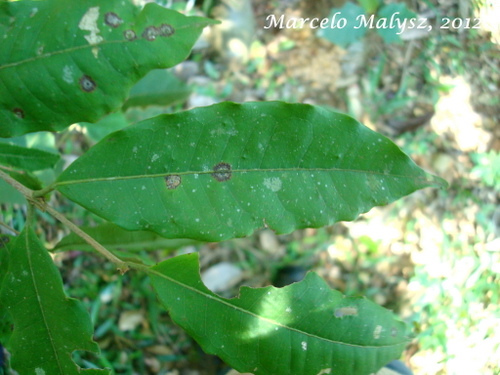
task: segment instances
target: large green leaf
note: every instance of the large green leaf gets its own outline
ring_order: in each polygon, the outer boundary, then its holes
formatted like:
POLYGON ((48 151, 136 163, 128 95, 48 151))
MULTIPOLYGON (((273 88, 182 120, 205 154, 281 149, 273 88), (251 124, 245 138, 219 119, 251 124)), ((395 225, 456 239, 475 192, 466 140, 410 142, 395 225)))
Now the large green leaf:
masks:
MULTIPOLYGON (((61 277, 51 258, 32 230, 28 226, 13 243, 9 244, 8 267, 0 293, 0 300, 2 308, 7 310, 13 321, 14 328, 7 347, 12 355, 11 366, 17 373, 25 375, 75 375, 83 373, 70 358, 73 350, 84 350, 99 353, 98 345, 92 341, 92 324, 88 313, 80 302, 66 297, 63 290, 61 277)), ((95 375, 109 374, 107 370, 84 370, 84 374, 95 375)))
POLYGON ((159 116, 110 135, 86 153, 61 174, 55 186, 59 191, 90 210, 127 229, 133 230, 148 229, 167 237, 193 238, 213 241, 248 235, 255 229, 267 225, 281 234, 300 228, 325 226, 340 220, 351 220, 376 205, 383 205, 423 187, 445 185, 444 181, 424 172, 388 139, 370 130, 347 116, 307 105, 275 102, 238 104, 227 102, 177 114, 159 116))
POLYGON ((336 374, 362 375, 375 372, 391 360, 399 357, 407 342, 404 323, 395 319, 390 312, 364 298, 346 297, 330 288, 320 277, 310 272, 303 281, 283 288, 268 287, 255 289, 246 287, 241 288, 239 297, 231 299, 225 299, 214 294, 205 287, 199 277, 198 254, 188 254, 165 261, 151 268, 152 282, 162 304, 169 312, 174 321, 196 339, 205 351, 219 356, 240 372, 250 372, 256 375, 282 375, 299 374, 303 375, 336 374))
POLYGON ((384 205, 418 189, 430 186, 443 186, 445 182, 424 172, 387 138, 370 130, 348 116, 308 105, 276 102, 238 104, 226 102, 208 107, 150 119, 108 136, 77 160, 58 177, 55 187, 66 196, 99 215, 129 230, 148 229, 166 237, 188 238, 215 241, 248 235, 257 228, 267 226, 279 233, 287 233, 299 228, 325 226, 340 220, 351 220, 376 205, 384 205))
POLYGON ((201 17, 188 17, 150 2, 141 11, 129 0, 81 0, 77 1, 57 0, 30 1, 0 2, 0 137, 8 137, 41 130, 60 130, 76 122, 94 122, 106 114, 120 108, 133 84, 152 69, 171 67, 184 60, 204 27, 215 22, 201 17))

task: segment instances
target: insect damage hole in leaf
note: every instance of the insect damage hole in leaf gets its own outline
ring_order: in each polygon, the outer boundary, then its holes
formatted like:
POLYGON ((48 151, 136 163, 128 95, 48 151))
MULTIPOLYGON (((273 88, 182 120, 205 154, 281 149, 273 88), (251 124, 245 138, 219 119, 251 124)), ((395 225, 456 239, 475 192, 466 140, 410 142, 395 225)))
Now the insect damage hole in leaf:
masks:
POLYGON ((224 162, 220 162, 222 163, 219 163, 213 167, 213 173, 211 174, 214 179, 219 182, 223 182, 228 180, 231 179, 232 175, 232 168, 230 164, 224 162))

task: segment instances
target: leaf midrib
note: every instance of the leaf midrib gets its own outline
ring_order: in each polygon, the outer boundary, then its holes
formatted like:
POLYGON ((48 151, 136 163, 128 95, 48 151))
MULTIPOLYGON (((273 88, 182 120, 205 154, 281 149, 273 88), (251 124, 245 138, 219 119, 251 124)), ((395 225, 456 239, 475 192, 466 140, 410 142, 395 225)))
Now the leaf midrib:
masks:
MULTIPOLYGON (((93 44, 87 44, 71 47, 64 49, 43 54, 26 59, 15 62, 4 64, 6 65, 0 65, 0 72, 9 68, 15 67, 30 63, 36 61, 50 58, 54 56, 72 53, 79 50, 91 49, 96 48, 100 48, 106 45, 113 44, 121 44, 119 43, 127 44, 136 43, 143 40, 139 38, 131 41, 127 40, 105 40, 101 42, 93 44)), ((188 28, 193 28, 200 27, 209 23, 198 22, 200 23, 189 24, 177 27, 176 30, 180 30, 188 28)))
POLYGON ((243 313, 251 316, 254 318, 262 320, 282 328, 287 329, 293 332, 307 336, 333 344, 366 349, 375 349, 396 347, 407 342, 409 340, 405 340, 391 345, 381 345, 377 346, 371 345, 366 345, 366 346, 338 341, 333 340, 303 331, 283 324, 271 319, 260 316, 252 312, 230 303, 217 295, 208 294, 193 287, 185 284, 166 275, 158 271, 149 268, 146 272, 165 279, 179 286, 187 289, 202 296, 216 301, 226 306, 243 313))
MULTIPOLYGON (((233 169, 228 173, 257 173, 280 172, 337 172, 356 173, 374 175, 397 178, 410 178, 415 180, 415 176, 401 175, 368 170, 345 169, 339 168, 271 168, 267 169, 233 169)), ((213 170, 207 171, 191 171, 179 172, 175 171, 159 173, 123 176, 109 177, 102 177, 74 180, 56 181, 53 185, 54 189, 59 186, 98 182, 107 182, 137 179, 165 177, 171 175, 176 175, 183 176, 187 175, 214 174, 213 170)), ((423 176, 422 181, 432 183, 433 181, 423 176)))
POLYGON ((27 256, 33 284, 37 298, 36 298, 42 317, 43 323, 45 327, 51 345, 55 360, 59 369, 59 374, 64 374, 62 365, 56 348, 54 342, 45 314, 43 306, 39 297, 39 292, 37 284, 34 276, 35 272, 34 267, 32 261, 32 257, 31 248, 29 240, 30 233, 29 230, 26 234, 26 243, 27 256))

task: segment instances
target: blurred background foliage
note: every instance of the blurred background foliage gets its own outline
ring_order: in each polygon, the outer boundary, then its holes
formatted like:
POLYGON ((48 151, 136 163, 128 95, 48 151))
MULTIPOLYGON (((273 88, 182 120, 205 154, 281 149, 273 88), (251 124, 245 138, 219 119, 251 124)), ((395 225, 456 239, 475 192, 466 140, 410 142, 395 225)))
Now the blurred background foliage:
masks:
MULTIPOLYGON (((116 238, 113 248, 123 256, 138 258, 151 265, 174 254, 196 251, 201 252, 202 274, 207 285, 224 296, 234 295, 240 285, 283 285, 300 280, 309 269, 319 273, 332 287, 350 295, 363 295, 396 312, 413 327, 415 338, 402 357, 415 374, 472 374, 495 375, 500 372, 500 143, 500 2, 493 0, 361 0, 348 2, 340 0, 216 0, 190 1, 156 0, 160 4, 188 14, 205 15, 223 20, 222 25, 206 30, 188 60, 171 70, 156 72, 135 87, 122 111, 104 118, 100 124, 76 124, 61 134, 32 134, 10 142, 63 153, 65 159, 53 170, 34 173, 41 182, 50 182, 59 171, 108 133, 150 116, 224 101, 277 100, 312 103, 350 114, 369 127, 387 135, 424 168, 446 179, 451 185, 447 191, 424 190, 388 206, 375 208, 352 223, 340 223, 328 228, 310 229, 278 236, 266 228, 248 238, 220 243, 166 242, 144 233, 134 240, 117 229, 104 228, 116 238), (427 21, 433 30, 405 30, 399 35, 392 30, 367 29, 353 36, 348 30, 314 30, 307 26, 300 28, 265 28, 268 16, 324 18, 345 10, 356 16, 363 14, 380 19, 396 12, 427 21), (479 29, 465 28, 467 18, 481 20, 479 29), (455 21, 456 27, 441 29, 443 16, 455 21)), ((104 353, 100 358, 77 352, 74 357, 85 367, 108 366, 117 374, 225 374, 229 370, 217 358, 205 355, 185 333, 170 322, 168 315, 160 309, 146 277, 130 272, 120 277, 111 265, 81 250, 70 237, 57 247, 57 243, 69 232, 41 211, 38 232, 49 248, 63 251, 53 251, 69 295, 85 301, 96 328, 95 337, 104 353)), ((26 209, 20 196, 1 185, 1 221, 16 230, 22 229, 26 209)), ((50 202, 81 226, 99 226, 103 221, 57 195, 51 195, 50 202)))

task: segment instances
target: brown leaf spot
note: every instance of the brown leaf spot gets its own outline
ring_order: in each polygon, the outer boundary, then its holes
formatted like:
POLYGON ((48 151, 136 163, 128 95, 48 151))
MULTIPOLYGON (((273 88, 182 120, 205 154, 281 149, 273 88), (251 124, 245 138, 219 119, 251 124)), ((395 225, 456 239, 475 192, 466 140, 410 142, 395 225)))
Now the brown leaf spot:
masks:
POLYGON ((144 38, 149 41, 153 41, 161 34, 160 29, 154 26, 149 26, 143 31, 142 36, 144 38))
POLYGON ((130 41, 136 40, 137 36, 135 32, 135 31, 128 29, 123 32, 124 38, 130 41))
POLYGON ((15 108, 12 110, 14 114, 18 117, 22 119, 25 117, 24 111, 20 108, 15 108))
POLYGON ((159 29, 160 33, 160 35, 164 37, 168 37, 174 34, 175 32, 175 31, 174 27, 168 24, 162 24, 159 29))
POLYGON ((213 167, 213 173, 211 174, 214 179, 220 182, 223 182, 228 180, 231 179, 232 175, 231 169, 232 169, 231 165, 227 163, 222 162, 220 163, 219 163, 213 167))
POLYGON ((84 91, 89 93, 94 91, 95 90, 97 86, 95 82, 90 76, 84 75, 80 78, 80 80, 79 81, 81 89, 84 91))
POLYGON ((105 14, 105 22, 107 25, 112 27, 115 28, 119 27, 124 21, 115 13, 113 12, 109 12, 105 14))
POLYGON ((167 189, 171 190, 175 189, 181 184, 182 180, 181 176, 177 175, 169 175, 165 177, 165 178, 167 189))

